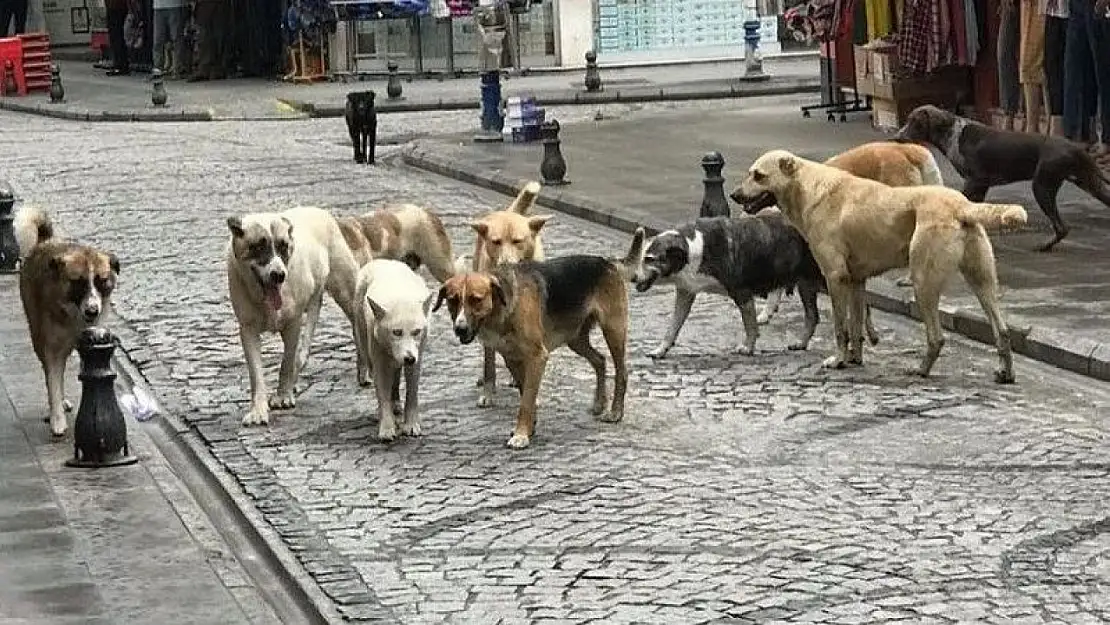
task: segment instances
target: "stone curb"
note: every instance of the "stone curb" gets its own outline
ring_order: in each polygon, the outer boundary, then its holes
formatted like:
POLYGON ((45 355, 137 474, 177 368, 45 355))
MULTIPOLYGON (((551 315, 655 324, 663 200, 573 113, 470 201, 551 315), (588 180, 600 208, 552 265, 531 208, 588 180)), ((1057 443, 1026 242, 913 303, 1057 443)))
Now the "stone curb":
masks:
POLYGON ((373 590, 367 586, 345 557, 335 555, 318 532, 289 521, 288 506, 294 505, 285 496, 274 499, 275 489, 281 488, 275 481, 266 479, 267 470, 244 449, 235 432, 235 426, 229 427, 191 409, 176 385, 171 383, 168 368, 146 344, 139 332, 118 316, 112 327, 120 341, 112 360, 125 386, 141 386, 159 401, 160 411, 149 423, 173 437, 180 452, 202 474, 207 486, 232 509, 238 525, 257 552, 267 559, 282 583, 313 623, 368 623, 395 622, 389 609, 381 604, 373 590), (167 382, 157 386, 151 383, 148 371, 167 382), (231 471, 230 464, 238 464, 240 471, 231 471), (245 473, 256 479, 245 482, 245 473))
MULTIPOLYGON (((1061 331, 1040 327, 1021 327, 1010 324, 1013 352, 1086 376, 1110 382, 1110 344, 1072 337, 1061 331)), ((571 191, 573 184, 568 187, 544 187, 537 199, 538 204, 630 234, 642 225, 650 235, 675 226, 631 208, 605 206, 571 191)), ((498 171, 489 171, 440 156, 441 152, 423 149, 419 141, 402 150, 401 160, 408 165, 505 194, 514 197, 528 180, 515 179, 498 171)), ((912 290, 896 286, 893 280, 881 277, 869 280, 867 291, 871 305, 881 310, 921 320, 912 290)), ((994 341, 989 324, 979 309, 964 309, 942 305, 940 311, 943 328, 992 346, 994 341)))
MULTIPOLYGON (((728 84, 727 88, 717 87, 693 87, 689 88, 671 87, 614 89, 597 93, 568 90, 532 92, 537 101, 546 106, 703 100, 816 93, 820 91, 820 80, 815 78, 794 78, 786 79, 770 77, 759 81, 737 80, 728 84)), ((378 113, 474 110, 481 108, 476 88, 474 98, 436 98, 421 100, 399 100, 377 99, 376 108, 378 113)), ((343 106, 319 106, 311 102, 279 97, 279 102, 316 118, 342 117, 345 112, 343 106)))
POLYGON ((0 97, 0 110, 5 110, 66 120, 96 122, 184 122, 215 121, 214 117, 210 111, 171 109, 151 110, 93 111, 78 108, 64 104, 52 104, 48 102, 26 103, 9 98, 0 97))

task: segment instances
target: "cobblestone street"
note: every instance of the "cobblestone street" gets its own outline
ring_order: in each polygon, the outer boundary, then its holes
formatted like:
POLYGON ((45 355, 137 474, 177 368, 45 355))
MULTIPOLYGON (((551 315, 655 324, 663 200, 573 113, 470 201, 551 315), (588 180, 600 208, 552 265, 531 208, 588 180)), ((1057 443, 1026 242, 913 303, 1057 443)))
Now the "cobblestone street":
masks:
MULTIPOLYGON (((47 206, 63 232, 117 251, 123 265, 115 301, 120 337, 165 403, 196 430, 299 562, 351 622, 504 624, 527 623, 1098 623, 1110 621, 1110 444, 1107 432, 1110 386, 1018 357, 1016 386, 993 385, 994 351, 951 334, 929 381, 902 373, 917 363, 924 337, 920 324, 876 312, 882 343, 867 352, 865 368, 831 373, 819 367, 832 344, 827 300, 822 298, 822 322, 807 353, 784 349, 801 326, 801 305, 792 296, 762 333, 756 357, 735 355, 743 333, 738 310, 723 298, 701 297, 669 357, 656 363, 646 356, 666 329, 673 301, 669 288, 631 294, 631 375, 625 422, 607 425, 589 416, 593 370, 567 349, 554 354, 541 390, 537 432, 529 449, 507 450, 518 394, 502 385, 492 408, 476 408, 480 346, 459 346, 442 312, 434 319, 421 385, 424 437, 379 444, 372 390, 357 388, 350 326, 329 298, 293 411, 275 411, 267 428, 240 427, 248 396, 246 373, 224 275, 228 215, 311 203, 351 215, 390 201, 417 201, 443 216, 458 254, 472 251, 471 218, 508 202, 506 198, 401 166, 384 146, 377 167, 354 165, 342 120, 237 124, 87 124, 0 113, 0 172, 25 200, 47 206)), ((623 256, 626 236, 557 213, 543 231, 548 257, 580 252, 623 256)), ((477 125, 476 112, 383 115, 378 130, 383 139, 468 130, 477 125)), ((610 115, 664 117, 674 108, 776 105, 755 102, 604 107, 610 115)), ((281 341, 265 338, 267 379, 275 386, 281 341)), ((592 119, 598 107, 555 111, 561 122, 592 119)))

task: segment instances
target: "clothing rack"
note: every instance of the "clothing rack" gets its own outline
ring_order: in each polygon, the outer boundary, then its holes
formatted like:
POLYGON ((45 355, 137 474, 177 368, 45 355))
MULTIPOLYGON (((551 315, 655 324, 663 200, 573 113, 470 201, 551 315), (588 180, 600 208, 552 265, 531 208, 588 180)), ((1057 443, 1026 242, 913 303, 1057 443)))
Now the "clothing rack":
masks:
POLYGON ((841 82, 838 75, 836 57, 836 41, 822 43, 823 52, 820 59, 823 76, 827 76, 828 90, 822 93, 823 104, 810 105, 799 107, 804 118, 811 118, 811 111, 827 109, 827 120, 831 122, 836 121, 838 112, 840 122, 847 122, 847 113, 864 112, 871 112, 871 96, 865 96, 861 99, 853 74, 850 85, 846 81, 841 82), (852 99, 845 101, 841 88, 850 86, 853 93, 852 99))
MULTIPOLYGON (((840 78, 837 68, 840 51, 837 49, 845 43, 844 38, 850 38, 855 20, 856 0, 809 0, 804 19, 811 34, 821 42, 822 51, 820 60, 823 78, 827 77, 828 91, 822 93, 822 104, 804 106, 800 108, 803 117, 810 118, 812 110, 827 110, 827 121, 836 121, 837 112, 841 122, 847 122, 847 113, 872 111, 870 96, 861 101, 853 72, 849 80, 840 78), (841 88, 850 86, 854 94, 851 100, 845 100, 841 88)), ((852 54, 850 45, 846 47, 847 54, 852 54)))

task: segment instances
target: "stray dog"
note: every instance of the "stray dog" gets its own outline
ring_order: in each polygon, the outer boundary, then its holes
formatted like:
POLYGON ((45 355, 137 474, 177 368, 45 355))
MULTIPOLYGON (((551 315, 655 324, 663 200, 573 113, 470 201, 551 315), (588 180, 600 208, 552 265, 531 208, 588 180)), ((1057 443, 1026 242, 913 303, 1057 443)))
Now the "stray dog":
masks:
POLYGON ((65 373, 68 359, 74 350, 80 335, 87 328, 98 324, 103 313, 111 307, 111 296, 117 283, 120 267, 119 259, 113 254, 88 245, 56 239, 53 223, 48 214, 38 208, 24 207, 16 214, 15 227, 22 260, 19 280, 21 300, 28 324, 33 347, 43 369, 47 389, 48 419, 52 435, 60 437, 67 432, 66 412, 72 410, 72 405, 64 396, 65 373))
POLYGON ((524 261, 518 264, 498 266, 492 273, 478 272, 456 275, 440 288, 434 311, 446 300, 456 336, 465 345, 479 339, 482 344, 499 352, 520 386, 521 400, 515 427, 507 446, 519 449, 528 446, 535 427, 537 396, 550 353, 564 344, 587 360, 596 372, 596 384, 591 413, 599 416, 605 414, 607 399, 604 357, 589 343, 589 332, 595 325, 600 327, 614 364, 615 378, 612 403, 605 421, 619 422, 623 417, 628 374, 626 360, 628 313, 628 298, 623 269, 615 262, 598 256, 572 255, 545 262, 524 261))
POLYGON ((313 207, 298 207, 279 213, 260 213, 228 217, 227 222, 231 237, 227 260, 227 275, 231 302, 239 324, 239 331, 250 379, 252 405, 242 420, 244 425, 269 423, 269 409, 286 409, 295 407, 294 386, 300 371, 307 362, 325 291, 330 294, 356 329, 357 321, 354 295, 358 266, 334 218, 325 210, 313 207), (284 346, 277 393, 267 400, 267 387, 263 376, 261 335, 264 331, 280 333, 284 346))
POLYGON ((785 150, 772 150, 757 158, 736 193, 743 200, 753 200, 770 190, 784 215, 803 233, 826 280, 833 308, 837 354, 826 359, 823 366, 839 369, 849 364, 862 364, 862 330, 865 305, 864 287, 866 279, 892 269, 909 266, 917 303, 926 329, 927 349, 916 375, 928 376, 944 342, 938 307, 941 293, 948 277, 958 268, 981 303, 994 335, 1001 367, 993 374, 997 383, 1013 383, 1014 377, 1009 332, 998 308, 997 277, 992 247, 984 227, 1013 227, 1026 223, 1027 214, 1020 205, 973 203, 958 192, 941 186, 892 187, 853 175, 842 170, 801 158, 785 150))
POLYGON ((384 441, 394 440, 398 433, 395 415, 404 414, 401 432, 410 436, 419 436, 421 432, 418 403, 419 380, 430 310, 435 294, 428 289, 423 279, 403 262, 387 259, 376 259, 362 267, 358 275, 356 292, 359 303, 356 342, 361 380, 364 365, 373 369, 379 416, 379 438, 384 441), (405 377, 406 397, 402 410, 399 390, 402 369, 405 377))
MULTIPOLYGON (((877 181, 892 186, 944 185, 943 178, 935 158, 927 148, 910 143, 880 141, 867 143, 836 155, 825 161, 826 165, 836 167, 860 177, 877 181)), ((757 320, 761 324, 767 323, 778 309, 784 290, 777 290, 770 294, 757 320)), ((754 214, 775 204, 773 193, 766 192, 753 201, 742 206, 746 213, 754 214)), ((912 282, 905 277, 897 281, 898 286, 912 286, 912 282)), ((734 192, 731 197, 735 202, 738 194, 734 192)))
POLYGON ((898 140, 920 142, 932 145, 943 152, 956 170, 965 180, 963 192, 973 202, 982 202, 990 187, 1021 181, 1032 181, 1033 194, 1040 208, 1050 220, 1055 235, 1037 250, 1047 252, 1067 236, 1069 230, 1059 213, 1056 198, 1063 183, 1068 180, 1110 208, 1110 180, 1099 169, 1093 158, 1079 145, 1065 138, 997 129, 929 105, 914 109, 896 136, 898 140))
MULTIPOLYGON (((754 354, 759 332, 753 296, 765 297, 773 291, 797 287, 803 304, 806 325, 798 340, 787 345, 789 350, 806 350, 819 321, 817 293, 824 288, 824 278, 803 237, 777 210, 763 212, 754 216, 700 218, 677 229, 660 233, 644 245, 645 231, 637 228, 628 256, 631 265, 627 267, 630 279, 638 292, 645 292, 656 284, 673 284, 675 288, 674 309, 668 331, 659 346, 648 355, 654 358, 663 358, 673 345, 688 316, 697 295, 703 292, 728 296, 740 309, 745 332, 745 341, 738 351, 746 355, 754 354)), ((878 339, 868 317, 868 330, 874 344, 878 339)))
POLYGON ((341 217, 337 220, 347 243, 360 267, 365 265, 372 259, 390 259, 403 262, 416 272, 422 264, 426 265, 435 279, 442 283, 455 272, 451 241, 441 220, 434 213, 414 204, 403 204, 382 209, 366 215, 341 217))
POLYGON ((375 105, 375 91, 370 90, 359 92, 349 92, 346 97, 345 114, 346 125, 354 148, 354 162, 359 163, 375 164, 376 135, 377 127, 377 115, 375 105))
MULTIPOLYGON (((529 215, 541 188, 540 182, 530 181, 522 189, 507 209, 489 213, 471 224, 477 235, 474 253, 468 269, 465 258, 456 262, 456 273, 462 273, 469 271, 488 272, 500 266, 525 261, 541 261, 545 259, 541 230, 550 219, 550 215, 529 215)), ((479 384, 480 388, 478 406, 483 407, 490 405, 496 384, 496 367, 495 350, 487 347, 483 351, 483 374, 479 384)))

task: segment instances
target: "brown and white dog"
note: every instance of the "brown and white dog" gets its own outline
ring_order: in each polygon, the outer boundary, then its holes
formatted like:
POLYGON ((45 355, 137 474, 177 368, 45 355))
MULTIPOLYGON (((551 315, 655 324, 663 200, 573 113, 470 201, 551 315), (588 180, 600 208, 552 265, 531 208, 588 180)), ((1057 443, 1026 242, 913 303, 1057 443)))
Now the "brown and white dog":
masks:
POLYGON ((20 274, 20 296, 29 327, 33 348, 43 368, 47 388, 48 418, 52 435, 63 436, 67 429, 66 413, 73 405, 64 398, 64 384, 67 361, 75 348, 79 335, 87 328, 98 324, 102 316, 111 306, 111 295, 115 288, 120 270, 119 259, 113 254, 88 245, 55 239, 54 226, 49 216, 39 208, 23 207, 16 216, 16 228, 22 262, 20 274))
POLYGON ((387 259, 405 262, 416 272, 423 263, 438 282, 443 282, 455 273, 454 261, 451 241, 440 218, 423 207, 411 204, 403 204, 381 209, 365 215, 341 217, 337 219, 346 241, 361 268, 373 259, 387 259))
POLYGON ((516 424, 508 445, 516 449, 528 446, 535 427, 537 396, 550 353, 564 344, 587 360, 595 370, 596 383, 591 412, 610 422, 619 422, 623 417, 628 374, 626 360, 628 316, 628 300, 624 270, 615 262, 598 256, 572 255, 545 262, 526 261, 516 264, 499 266, 491 272, 474 272, 455 275, 441 287, 433 311, 438 310, 446 300, 455 335, 465 345, 477 339, 486 347, 500 353, 520 387, 521 399, 516 424), (615 378, 612 402, 606 415, 607 398, 604 357, 589 343, 589 334, 594 325, 600 328, 614 364, 615 378))
MULTIPOLYGON (((537 181, 531 181, 524 186, 507 209, 488 213, 470 225, 477 235, 474 254, 470 258, 462 257, 456 261, 456 273, 463 273, 469 271, 487 272, 503 265, 514 264, 521 261, 541 261, 545 259, 541 233, 542 228, 551 219, 551 215, 529 215, 542 186, 537 181)), ((488 348, 483 351, 483 374, 479 382, 480 387, 478 405, 482 407, 490 405, 496 384, 496 362, 494 350, 488 348)))

